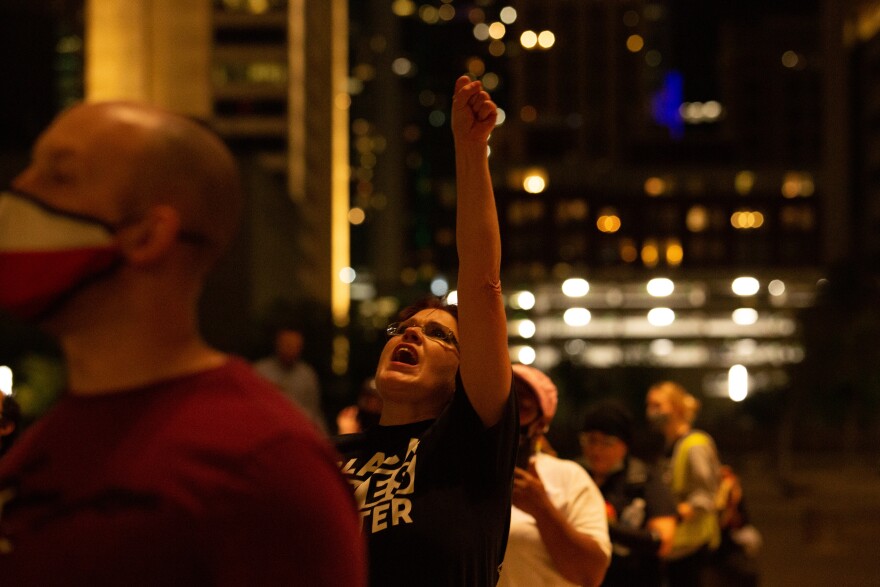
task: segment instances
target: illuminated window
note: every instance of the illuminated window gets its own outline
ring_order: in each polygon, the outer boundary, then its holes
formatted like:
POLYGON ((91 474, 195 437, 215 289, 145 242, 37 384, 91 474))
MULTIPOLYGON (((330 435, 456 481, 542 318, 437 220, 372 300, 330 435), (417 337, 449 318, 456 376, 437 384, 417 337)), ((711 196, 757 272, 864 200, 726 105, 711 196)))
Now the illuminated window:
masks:
POLYGON ((613 233, 618 231, 621 226, 621 221, 615 209, 611 208, 604 208, 600 213, 596 223, 597 227, 601 232, 608 233, 613 233))
POLYGON ((629 51, 633 53, 636 53, 640 51, 644 48, 644 38, 637 34, 633 34, 628 37, 626 42, 626 46, 629 51))
POLYGON ((734 180, 734 187, 738 194, 745 195, 751 192, 755 184, 756 176, 754 172, 750 171, 742 171, 737 173, 734 180))
MULTIPOLYGON (((531 49, 535 48, 538 42, 538 35, 534 31, 528 30, 522 33, 520 37, 520 44, 526 49, 531 49)), ((488 30, 487 33, 488 36, 488 30)))
POLYGON ((655 267, 659 262, 659 252, 657 242, 652 239, 647 239, 642 247, 641 254, 642 263, 647 267, 655 267))
POLYGON ((698 205, 694 205, 688 211, 686 217, 686 227, 692 232, 703 232, 708 228, 709 220, 709 215, 707 210, 704 206, 698 205))
POLYGON ((760 211, 740 210, 733 213, 730 220, 732 226, 737 229, 757 229, 764 225, 764 216, 760 211))
POLYGON ((632 263, 636 261, 639 255, 637 247, 632 239, 627 238, 620 241, 619 251, 620 259, 627 263, 632 263))
POLYGON ((548 49, 552 47, 555 43, 555 34, 548 30, 546 30, 541 32, 538 36, 538 45, 543 49, 548 49))
POLYGON ((667 189, 666 182, 662 179, 658 177, 649 177, 644 184, 644 190, 647 195, 652 196, 658 196, 663 194, 667 189))
POLYGON ((667 241, 665 254, 666 258, 666 263, 671 266, 677 266, 681 264, 683 260, 683 247, 677 239, 671 239, 667 241))
POLYGON ((796 172, 792 171, 786 173, 783 179, 781 190, 783 197, 790 199, 801 197, 808 197, 814 195, 815 187, 812 175, 807 172, 796 172))

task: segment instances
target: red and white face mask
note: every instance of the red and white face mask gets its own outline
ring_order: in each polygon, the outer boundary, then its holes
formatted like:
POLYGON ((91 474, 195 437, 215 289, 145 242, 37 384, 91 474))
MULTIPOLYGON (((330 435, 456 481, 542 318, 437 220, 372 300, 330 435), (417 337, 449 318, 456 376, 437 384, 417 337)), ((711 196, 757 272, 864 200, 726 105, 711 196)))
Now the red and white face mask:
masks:
POLYGON ((27 321, 37 321, 51 313, 83 286, 107 274, 117 267, 121 258, 119 248, 114 244, 114 227, 97 219, 52 208, 27 195, 13 192, 1 192, 0 197, 0 310, 27 321))

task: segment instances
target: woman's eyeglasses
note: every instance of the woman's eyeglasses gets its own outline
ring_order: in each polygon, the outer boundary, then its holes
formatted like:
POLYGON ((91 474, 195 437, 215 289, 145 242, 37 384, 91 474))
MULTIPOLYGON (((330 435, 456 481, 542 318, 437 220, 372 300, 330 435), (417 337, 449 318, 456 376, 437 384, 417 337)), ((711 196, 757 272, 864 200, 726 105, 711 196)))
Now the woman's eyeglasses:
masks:
POLYGON ((433 321, 423 325, 405 322, 396 322, 386 326, 386 333, 389 338, 402 335, 410 328, 418 328, 422 330, 423 334, 427 337, 449 345, 454 346, 457 350, 459 347, 458 342, 453 332, 449 329, 433 321))

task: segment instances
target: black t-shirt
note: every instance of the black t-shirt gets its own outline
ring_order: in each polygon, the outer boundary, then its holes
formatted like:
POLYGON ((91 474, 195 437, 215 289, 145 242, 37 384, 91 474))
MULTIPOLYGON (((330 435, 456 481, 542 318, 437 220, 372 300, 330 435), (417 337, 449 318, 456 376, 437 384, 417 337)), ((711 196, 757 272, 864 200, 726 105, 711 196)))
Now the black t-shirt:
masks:
MULTIPOLYGON (((604 498, 617 512, 619 525, 638 521, 637 529, 644 529, 648 520, 655 517, 676 516, 675 502, 668 488, 663 482, 658 470, 635 458, 628 458, 623 469, 609 476, 600 488, 604 498)), ((625 587, 637 585, 641 587, 659 586, 661 582, 660 562, 657 555, 621 549, 619 545, 614 544, 614 551, 609 569, 602 584, 603 587, 625 587)))
POLYGON ((506 545, 511 505, 510 499, 518 429, 514 393, 511 394, 501 420, 491 428, 485 428, 459 383, 452 400, 437 419, 396 426, 376 426, 366 433, 342 436, 337 439, 337 448, 342 456, 341 471, 353 487, 369 549, 370 584, 374 587, 399 586, 487 586, 496 584, 506 545))

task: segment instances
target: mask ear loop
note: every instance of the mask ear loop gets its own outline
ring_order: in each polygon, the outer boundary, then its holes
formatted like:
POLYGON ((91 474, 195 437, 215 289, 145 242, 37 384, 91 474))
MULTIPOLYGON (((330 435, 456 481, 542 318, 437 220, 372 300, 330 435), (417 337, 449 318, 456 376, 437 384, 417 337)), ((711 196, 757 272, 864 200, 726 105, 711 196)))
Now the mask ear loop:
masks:
POLYGON ((110 232, 115 232, 118 228, 111 223, 102 219, 82 213, 74 212, 61 209, 48 204, 44 202, 37 197, 27 192, 9 188, 0 192, 0 197, 7 195, 27 202, 54 216, 60 216, 86 222, 100 226, 110 232))

